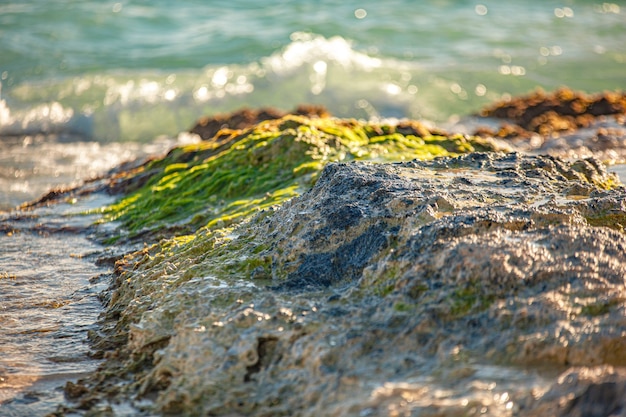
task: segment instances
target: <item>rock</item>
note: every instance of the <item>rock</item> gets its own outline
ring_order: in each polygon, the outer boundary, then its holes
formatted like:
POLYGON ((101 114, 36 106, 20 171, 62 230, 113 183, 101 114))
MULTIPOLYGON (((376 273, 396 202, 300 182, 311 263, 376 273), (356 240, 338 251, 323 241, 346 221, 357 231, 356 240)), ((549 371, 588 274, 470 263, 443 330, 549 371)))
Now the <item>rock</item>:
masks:
POLYGON ((560 131, 572 131, 589 126, 598 116, 626 114, 626 93, 607 92, 595 95, 587 95, 564 88, 550 94, 544 92, 540 90, 530 95, 494 104, 482 110, 481 115, 487 117, 494 117, 511 121, 526 130, 546 135, 560 131))
POLYGON ((623 369, 608 366, 572 368, 560 375, 556 383, 534 404, 530 407, 532 411, 529 415, 553 415, 575 417, 587 417, 622 416, 626 415, 626 375, 623 369))
POLYGON ((73 399, 79 398, 89 392, 89 389, 83 385, 79 383, 75 383, 68 381, 64 388, 65 394, 68 398, 73 399))
POLYGON ((473 130, 474 135, 504 139, 518 150, 535 154, 547 154, 573 159, 584 158, 593 156, 607 162, 626 162, 626 92, 606 92, 599 94, 589 95, 564 88, 551 93, 539 91, 529 95, 493 104, 480 112, 482 118, 473 122, 481 126, 481 121, 498 120, 497 126, 492 122, 473 130))
MULTIPOLYGON (((514 415, 548 410, 576 414, 620 411, 626 361, 626 288, 625 188, 595 159, 571 162, 544 156, 526 156, 516 153, 470 153, 463 156, 378 164, 364 162, 330 163, 323 168, 312 190, 224 227, 203 228, 192 235, 162 242, 117 262, 118 278, 108 307, 115 324, 112 336, 128 335, 113 362, 99 372, 119 378, 117 399, 155 399, 151 407, 142 402, 147 414, 338 416, 389 415, 514 415), (557 374, 573 375, 581 369, 588 375, 610 375, 575 387, 557 374)), ((95 392, 107 389, 96 377, 90 387, 95 392)))
POLYGON ((311 117, 330 117, 330 113, 322 106, 302 105, 289 113, 272 108, 250 109, 246 108, 231 113, 223 114, 218 114, 211 117, 203 117, 190 129, 190 133, 194 133, 200 136, 204 140, 209 140, 216 136, 220 130, 240 130, 252 127, 263 121, 270 120, 279 119, 289 114, 311 117))
POLYGON ((417 158, 431 159, 437 156, 448 156, 475 151, 491 151, 508 149, 488 139, 458 135, 448 135, 436 129, 429 130, 417 121, 393 124, 288 115, 277 119, 267 120, 246 130, 223 130, 211 139, 197 144, 174 148, 165 157, 151 160, 126 172, 117 173, 110 182, 108 191, 125 194, 118 203, 105 209, 105 221, 119 220, 122 226, 112 239, 137 241, 157 241, 161 238, 192 233, 201 227, 224 227, 237 222, 258 210, 278 204, 310 188, 325 165, 330 162, 358 160, 398 161, 417 158))

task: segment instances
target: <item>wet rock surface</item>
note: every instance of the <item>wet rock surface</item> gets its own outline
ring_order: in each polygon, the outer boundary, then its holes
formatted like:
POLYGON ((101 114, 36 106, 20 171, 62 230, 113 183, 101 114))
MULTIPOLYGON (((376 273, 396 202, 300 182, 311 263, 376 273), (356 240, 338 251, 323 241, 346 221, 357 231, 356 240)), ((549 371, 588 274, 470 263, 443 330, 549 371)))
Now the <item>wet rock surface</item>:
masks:
POLYGON ((598 94, 586 94, 564 88, 550 93, 538 91, 526 96, 517 97, 491 105, 481 111, 480 116, 490 122, 471 131, 477 135, 504 139, 521 151, 536 154, 548 154, 572 159, 594 156, 603 161, 613 163, 626 161, 626 92, 605 92, 598 94))
POLYGON ((558 158, 507 153, 471 153, 460 157, 386 164, 360 162, 328 164, 312 189, 304 194, 225 229, 202 229, 192 236, 175 238, 126 257, 116 265, 117 277, 109 295, 108 320, 102 332, 91 337, 108 361, 93 377, 79 383, 90 391, 77 393, 80 407, 103 413, 122 399, 144 414, 332 416, 402 415, 439 416, 474 415, 604 415, 622 411, 626 360, 626 293, 625 191, 595 158, 568 163, 558 158))
POLYGON ((523 129, 545 135, 559 131, 572 131, 589 126, 598 117, 613 115, 623 115, 626 111, 626 94, 617 92, 606 92, 594 95, 590 95, 563 88, 552 93, 547 93, 540 90, 527 96, 519 97, 487 107, 481 112, 482 116, 499 118, 511 121, 523 129))

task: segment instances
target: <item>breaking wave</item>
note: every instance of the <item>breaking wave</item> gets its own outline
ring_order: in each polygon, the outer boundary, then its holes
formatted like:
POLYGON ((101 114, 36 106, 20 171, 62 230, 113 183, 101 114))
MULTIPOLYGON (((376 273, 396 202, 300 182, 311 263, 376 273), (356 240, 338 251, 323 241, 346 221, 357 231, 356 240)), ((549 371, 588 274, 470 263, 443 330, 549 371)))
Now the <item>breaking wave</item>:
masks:
POLYGON ((361 118, 402 117, 440 119, 450 112, 448 101, 458 98, 460 91, 450 90, 451 81, 427 74, 414 62, 376 56, 355 49, 351 41, 338 36, 328 38, 310 33, 294 32, 289 44, 268 56, 247 64, 210 65, 198 71, 159 72, 152 70, 110 73, 23 83, 0 95, 0 136, 14 136, 40 134, 54 134, 78 140, 95 140, 101 142, 136 141, 147 142, 160 135, 171 136, 190 128, 198 117, 245 107, 272 106, 287 110, 305 102, 326 105, 336 116, 361 118))

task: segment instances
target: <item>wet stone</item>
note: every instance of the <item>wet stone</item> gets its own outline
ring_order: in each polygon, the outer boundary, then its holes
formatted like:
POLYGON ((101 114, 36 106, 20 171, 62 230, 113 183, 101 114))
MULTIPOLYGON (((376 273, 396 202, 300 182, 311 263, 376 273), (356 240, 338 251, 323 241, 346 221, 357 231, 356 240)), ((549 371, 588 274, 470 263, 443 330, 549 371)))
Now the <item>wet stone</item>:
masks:
MULTIPOLYGON (((118 262, 119 279, 109 309, 118 312, 118 333, 129 335, 129 343, 120 347, 121 368, 107 370, 119 377, 120 395, 130 401, 151 400, 147 413, 177 413, 191 415, 275 415, 308 416, 417 415, 600 415, 621 410, 626 367, 626 286, 626 236, 623 232, 625 189, 595 160, 570 163, 553 157, 474 152, 465 156, 390 164, 338 163, 326 165, 312 189, 272 210, 262 212, 224 232, 204 230, 185 240, 165 242, 118 262)), ((105 389, 95 383, 89 386, 95 391, 105 389)))
POLYGON ((623 399, 626 392, 626 383, 604 382, 589 385, 583 393, 573 399, 561 415, 574 416, 606 416, 617 415, 622 412, 625 404, 623 399))
POLYGON ((288 276, 286 281, 275 288, 280 289, 296 289, 322 287, 353 281, 360 277, 363 269, 368 263, 373 255, 379 252, 388 244, 384 235, 385 225, 377 225, 368 229, 360 236, 338 248, 335 252, 304 255, 297 270, 288 276))

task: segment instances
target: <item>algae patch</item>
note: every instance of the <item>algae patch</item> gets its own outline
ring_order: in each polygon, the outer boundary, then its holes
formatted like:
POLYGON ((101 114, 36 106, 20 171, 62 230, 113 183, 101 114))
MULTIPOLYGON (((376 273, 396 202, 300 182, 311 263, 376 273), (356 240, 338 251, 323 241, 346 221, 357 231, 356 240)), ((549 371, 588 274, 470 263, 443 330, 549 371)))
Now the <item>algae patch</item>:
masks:
POLYGON ((105 209, 105 221, 119 220, 132 236, 163 236, 190 233, 204 226, 215 228, 225 227, 260 210, 280 204, 310 188, 315 182, 322 168, 329 162, 359 160, 371 160, 386 162, 456 155, 479 150, 496 150, 497 146, 488 140, 460 135, 448 136, 438 131, 430 131, 417 122, 404 122, 397 125, 388 125, 346 120, 289 115, 277 120, 269 120, 243 131, 222 131, 211 140, 174 149, 163 158, 151 161, 143 166, 116 179, 117 183, 132 185, 134 190, 115 204, 105 209))

